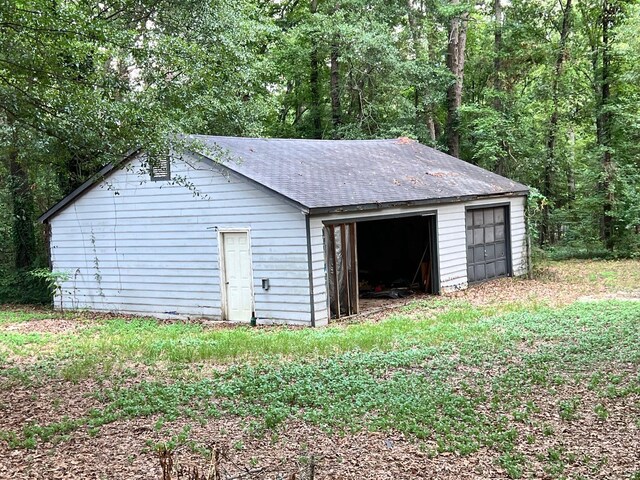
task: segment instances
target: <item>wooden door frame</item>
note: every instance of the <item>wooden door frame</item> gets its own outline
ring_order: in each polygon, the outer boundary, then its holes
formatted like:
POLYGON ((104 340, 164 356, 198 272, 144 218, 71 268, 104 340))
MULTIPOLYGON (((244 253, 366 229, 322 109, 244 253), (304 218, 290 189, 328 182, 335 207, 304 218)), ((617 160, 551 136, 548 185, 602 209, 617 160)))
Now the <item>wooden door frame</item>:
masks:
POLYGON ((220 281, 220 292, 221 320, 228 321, 227 302, 226 273, 226 263, 224 243, 224 234, 231 233, 245 233, 247 237, 249 257, 250 292, 251 298, 251 310, 253 315, 255 315, 255 298, 254 285, 253 260, 251 238, 251 229, 248 227, 231 227, 227 228, 217 228, 218 252, 218 261, 220 281))
POLYGON ((329 318, 333 318, 331 310, 331 295, 333 293, 329 287, 331 283, 329 279, 328 256, 326 241, 327 231, 332 236, 331 243, 333 248, 332 253, 333 262, 335 295, 337 310, 337 319, 354 315, 360 313, 359 298, 358 249, 357 248, 357 222, 353 221, 336 223, 323 223, 323 236, 325 239, 323 248, 324 252, 324 260, 326 272, 325 277, 325 284, 327 288, 327 307, 329 314, 329 318), (351 264, 344 269, 347 295, 347 314, 341 317, 340 310, 340 297, 338 281, 338 269, 337 254, 335 246, 336 226, 340 229, 340 237, 343 255, 341 264, 345 265, 347 257, 345 254, 345 245, 350 245, 351 253, 351 264), (349 225, 349 235, 347 236, 343 227, 349 225))

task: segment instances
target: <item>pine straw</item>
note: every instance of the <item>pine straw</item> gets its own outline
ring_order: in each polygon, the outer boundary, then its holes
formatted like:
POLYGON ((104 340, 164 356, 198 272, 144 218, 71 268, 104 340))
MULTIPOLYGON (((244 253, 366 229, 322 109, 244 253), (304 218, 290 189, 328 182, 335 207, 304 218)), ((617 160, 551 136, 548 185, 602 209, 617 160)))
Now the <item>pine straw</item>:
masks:
POLYGON ((77 321, 54 318, 50 318, 48 319, 34 319, 24 322, 10 323, 0 327, 6 331, 20 333, 34 333, 65 334, 72 333, 89 325, 85 323, 83 324, 77 321))

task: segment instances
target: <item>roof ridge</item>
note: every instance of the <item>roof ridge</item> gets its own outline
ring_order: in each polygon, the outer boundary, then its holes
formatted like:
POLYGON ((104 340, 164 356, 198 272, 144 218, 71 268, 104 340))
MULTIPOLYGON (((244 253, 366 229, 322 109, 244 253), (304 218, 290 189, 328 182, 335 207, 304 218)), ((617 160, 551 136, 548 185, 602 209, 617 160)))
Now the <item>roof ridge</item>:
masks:
MULTIPOLYGON (((384 142, 397 141, 399 138, 371 139, 319 139, 297 138, 266 137, 243 137, 220 135, 189 134, 188 134, 187 137, 212 139, 219 138, 223 139, 246 140, 263 140, 272 141, 295 142, 305 141, 312 142, 384 142)), ((414 139, 415 144, 419 142, 414 139)))

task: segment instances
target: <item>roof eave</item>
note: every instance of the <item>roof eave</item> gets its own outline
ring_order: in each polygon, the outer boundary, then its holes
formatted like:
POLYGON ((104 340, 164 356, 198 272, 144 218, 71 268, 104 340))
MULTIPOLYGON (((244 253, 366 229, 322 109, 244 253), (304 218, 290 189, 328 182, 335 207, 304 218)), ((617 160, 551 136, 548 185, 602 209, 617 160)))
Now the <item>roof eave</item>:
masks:
POLYGON ((478 199, 497 198, 525 196, 529 195, 529 189, 499 193, 482 194, 448 197, 420 200, 403 201, 374 203, 325 207, 313 207, 309 208, 309 214, 316 215, 339 213, 360 212, 402 207, 418 207, 438 204, 466 202, 478 199))

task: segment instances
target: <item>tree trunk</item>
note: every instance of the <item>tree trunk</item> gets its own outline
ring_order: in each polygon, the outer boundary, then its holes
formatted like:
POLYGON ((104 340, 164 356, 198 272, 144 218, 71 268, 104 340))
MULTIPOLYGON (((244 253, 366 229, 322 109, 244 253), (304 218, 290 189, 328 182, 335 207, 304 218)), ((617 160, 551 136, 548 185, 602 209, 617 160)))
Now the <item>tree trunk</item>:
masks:
POLYGON ((575 132, 571 126, 569 133, 570 155, 570 160, 568 163, 566 180, 567 182, 567 204, 570 208, 575 200, 576 194, 576 185, 575 174, 573 168, 575 164, 576 152, 576 136, 575 132))
POLYGON ((602 200, 602 209, 600 213, 600 236, 606 248, 613 249, 613 222, 612 211, 614 198, 611 189, 613 174, 613 162, 611 154, 610 130, 612 119, 608 107, 610 100, 610 65, 611 61, 609 49, 610 29, 613 25, 614 17, 614 8, 608 0, 603 0, 600 15, 597 21, 597 27, 600 32, 590 39, 592 53, 591 57, 594 81, 593 86, 596 102, 596 140, 601 156, 602 175, 597 184, 597 190, 602 200))
MULTIPOLYGON (((442 127, 436 115, 437 103, 432 101, 427 107, 427 122, 430 133, 431 141, 435 146, 440 135, 442 130, 442 127)), ((428 42, 428 57, 430 62, 434 65, 440 63, 440 50, 436 47, 438 35, 438 28, 433 24, 431 23, 427 38, 428 42)))
MULTIPOLYGON (((312 121, 312 138, 318 139, 322 138, 321 99, 320 97, 319 76, 320 63, 318 56, 318 49, 316 39, 312 39, 313 43, 310 58, 310 91, 311 95, 310 102, 310 106, 312 121)), ((310 10, 313 15, 317 12, 318 0, 311 0, 310 10)))
POLYGON ((281 109, 279 117, 280 123, 285 126, 286 121, 289 111, 290 107, 289 102, 289 97, 292 93, 293 89, 293 82, 290 80, 287 81, 285 96, 281 109))
MULTIPOLYGON (((454 82, 449 86, 447 94, 447 136, 448 150, 449 154, 456 157, 460 157, 460 140, 458 110, 461 105, 463 85, 466 39, 467 19, 468 15, 466 14, 456 15, 450 22, 448 34, 449 35, 448 42, 447 65, 454 77, 454 82)), ((451 0, 452 5, 459 5, 461 0, 451 0)))
MULTIPOLYGON (((494 0, 494 65, 494 87, 496 91, 501 92, 502 90, 502 79, 500 73, 502 69, 501 65, 502 39, 502 31, 504 19, 504 14, 501 2, 501 0, 494 0)), ((501 108, 501 100, 497 95, 495 101, 501 108)))
POLYGON ((602 8, 602 35, 601 54, 602 62, 599 86, 599 107, 597 121, 597 133, 598 143, 602 152, 602 166, 603 172, 600 189, 604 197, 601 224, 601 236, 607 249, 613 250, 613 215, 614 199, 612 187, 614 165, 611 153, 611 129, 612 117, 608 108, 611 95, 610 89, 611 85, 610 72, 611 61, 610 44, 610 31, 614 21, 615 9, 608 0, 604 0, 602 8))
MULTIPOLYGON (((414 87, 414 104, 416 129, 418 129, 423 121, 425 121, 429 132, 429 137, 432 144, 436 143, 438 131, 437 121, 433 115, 434 106, 430 101, 430 105, 423 105, 424 102, 421 101, 421 91, 416 84, 414 87)), ((407 14, 409 29, 411 34, 412 44, 415 60, 419 59, 421 55, 421 48, 419 28, 414 9, 415 3, 411 0, 407 0, 407 14)), ((438 61, 432 57, 432 52, 429 51, 429 57, 434 64, 438 61)), ((423 9, 425 5, 420 5, 419 8, 423 9)), ((430 40, 427 44, 431 45, 430 40)))
MULTIPOLYGON (((501 116, 505 113, 502 99, 503 90, 502 73, 502 61, 503 40, 502 33, 504 21, 504 13, 502 4, 502 0, 494 0, 494 71, 493 80, 494 94, 493 107, 501 116)), ((494 167, 494 171, 501 175, 507 174, 507 153, 508 147, 503 137, 499 141, 501 150, 499 154, 494 167)))
MULTIPOLYGON (((560 81, 566 56, 566 49, 569 32, 572 6, 572 0, 566 0, 566 4, 564 9, 558 53, 556 57, 554 77, 552 83, 552 111, 549 122, 546 145, 547 151, 547 157, 544 165, 542 193, 547 199, 551 199, 553 188, 553 175, 556 159, 556 145, 559 116, 559 89, 560 81)), ((551 237, 550 218, 550 209, 548 204, 544 205, 542 215, 542 220, 540 232, 540 241, 541 245, 547 245, 553 241, 551 237)))
POLYGON ((333 138, 335 139, 339 138, 339 128, 342 123, 342 114, 340 94, 339 60, 339 48, 338 39, 336 38, 331 46, 331 55, 330 62, 331 76, 330 80, 331 84, 331 102, 332 112, 333 138))
POLYGON ((35 210, 27 171, 19 158, 18 141, 18 128, 12 115, 7 114, 7 123, 12 132, 12 140, 8 152, 8 156, 10 180, 10 188, 13 210, 13 234, 15 257, 15 268, 20 269, 26 269, 32 266, 35 253, 35 232, 33 220, 35 210))

